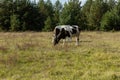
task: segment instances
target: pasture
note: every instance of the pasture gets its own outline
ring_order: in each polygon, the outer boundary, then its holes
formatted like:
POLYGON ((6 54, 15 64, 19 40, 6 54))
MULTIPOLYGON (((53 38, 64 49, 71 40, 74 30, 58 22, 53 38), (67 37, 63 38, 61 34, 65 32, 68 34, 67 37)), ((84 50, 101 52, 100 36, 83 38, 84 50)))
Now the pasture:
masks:
POLYGON ((50 32, 1 32, 0 35, 0 80, 120 80, 120 32, 81 32, 80 37, 80 44, 79 46, 75 46, 75 38, 71 43, 67 43, 63 46, 61 41, 58 45, 54 47, 51 42, 52 37, 52 33, 50 32))

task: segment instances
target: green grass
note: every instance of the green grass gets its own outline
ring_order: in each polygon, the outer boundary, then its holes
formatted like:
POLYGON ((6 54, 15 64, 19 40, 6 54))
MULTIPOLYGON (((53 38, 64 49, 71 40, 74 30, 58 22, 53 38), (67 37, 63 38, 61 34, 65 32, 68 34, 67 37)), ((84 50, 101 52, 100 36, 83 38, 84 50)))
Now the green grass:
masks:
POLYGON ((81 32, 80 40, 80 44, 79 46, 75 46, 75 39, 73 39, 73 42, 65 44, 63 47, 62 42, 56 46, 54 47, 51 42, 52 37, 52 33, 50 32, 33 32, 13 33, 7 32, 5 33, 1 32, 0 35, 0 80, 120 80, 120 32, 113 32, 115 33, 109 32, 81 32))

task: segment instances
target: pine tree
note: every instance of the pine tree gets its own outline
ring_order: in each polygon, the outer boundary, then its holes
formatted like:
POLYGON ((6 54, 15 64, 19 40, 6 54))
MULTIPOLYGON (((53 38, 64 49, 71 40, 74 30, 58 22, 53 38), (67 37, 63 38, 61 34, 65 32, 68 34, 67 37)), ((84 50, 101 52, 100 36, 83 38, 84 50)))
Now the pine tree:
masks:
POLYGON ((52 24, 52 20, 51 19, 49 15, 45 22, 45 26, 43 30, 44 31, 52 31, 52 27, 51 29, 52 24))
POLYGON ((0 24, 1 30, 8 31, 10 27, 10 15, 11 15, 13 11, 13 6, 12 8, 13 2, 13 0, 2 0, 0 3, 0 24))
POLYGON ((108 9, 110 10, 114 8, 116 4, 116 1, 114 0, 108 0, 107 4, 108 2, 108 9))
POLYGON ((12 15, 11 14, 10 21, 11 19, 10 24, 11 24, 10 31, 19 31, 20 26, 20 22, 18 18, 18 15, 14 15, 16 14, 12 15))
POLYGON ((59 0, 58 0, 55 2, 54 9, 54 20, 53 18, 54 22, 54 23, 52 24, 56 26, 60 24, 60 16, 62 8, 62 5, 59 0))
POLYGON ((60 19, 61 24, 74 25, 78 25, 81 18, 81 5, 80 7, 81 3, 79 0, 70 0, 70 2, 69 0, 67 4, 66 2, 64 5, 64 7, 61 14, 60 19))
POLYGON ((101 30, 109 31, 112 30, 120 30, 120 16, 119 11, 120 13, 120 7, 119 3, 116 5, 106 13, 104 15, 101 22, 101 30))
MULTIPOLYGON (((47 21, 48 15, 50 18, 50 20, 52 20, 51 22, 53 22, 53 21, 52 17, 53 19, 53 15, 54 11, 53 10, 53 6, 50 0, 47 0, 46 2, 43 0, 39 0, 39 5, 38 3, 39 8, 39 12, 41 16, 40 17, 40 25, 41 23, 40 27, 41 25, 43 30, 46 29, 45 26, 46 28, 45 23, 47 21)), ((50 27, 51 26, 52 26, 53 23, 51 23, 50 27)))
POLYGON ((83 22, 82 20, 83 24, 84 27, 82 28, 85 30, 90 30, 89 25, 89 21, 88 20, 90 12, 90 9, 93 2, 93 0, 87 0, 85 4, 83 5, 82 10, 82 18, 83 22))
POLYGON ((89 14, 86 15, 87 17, 88 26, 89 30, 100 30, 100 25, 101 19, 104 14, 107 10, 106 8, 105 10, 105 5, 106 7, 104 0, 100 0, 98 1, 92 1, 92 3, 89 9, 89 14))

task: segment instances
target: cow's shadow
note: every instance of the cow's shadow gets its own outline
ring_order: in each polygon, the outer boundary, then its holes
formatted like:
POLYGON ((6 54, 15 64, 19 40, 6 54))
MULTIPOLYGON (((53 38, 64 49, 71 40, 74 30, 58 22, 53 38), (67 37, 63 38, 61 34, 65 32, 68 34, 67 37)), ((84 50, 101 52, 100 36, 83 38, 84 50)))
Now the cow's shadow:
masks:
MULTIPOLYGON (((80 40, 81 43, 89 43, 93 41, 87 40, 80 40)), ((75 41, 74 40, 74 42, 75 42, 75 41)))
MULTIPOLYGON (((83 43, 91 43, 93 41, 89 40, 81 40, 78 42, 83 43)), ((69 43, 76 43, 76 41, 74 40, 70 41, 66 41, 67 43, 71 42, 69 43)), ((60 42, 61 43, 63 43, 62 39, 60 42)))

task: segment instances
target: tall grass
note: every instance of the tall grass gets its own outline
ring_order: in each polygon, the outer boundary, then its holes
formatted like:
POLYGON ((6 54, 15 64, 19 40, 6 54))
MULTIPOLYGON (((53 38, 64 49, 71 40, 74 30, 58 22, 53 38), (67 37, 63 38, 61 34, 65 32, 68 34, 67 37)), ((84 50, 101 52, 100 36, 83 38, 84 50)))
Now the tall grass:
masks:
POLYGON ((75 41, 74 37, 72 43, 68 43, 63 46, 61 41, 57 46, 53 46, 51 42, 52 37, 52 33, 50 32, 36 32, 10 33, 11 32, 2 33, 1 31, 0 36, 0 80, 120 80, 120 32, 113 32, 115 33, 109 32, 81 32, 80 39, 80 44, 79 46, 75 46, 75 41))

